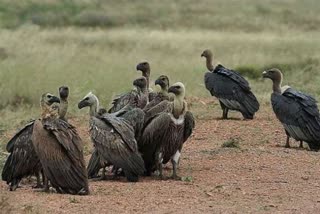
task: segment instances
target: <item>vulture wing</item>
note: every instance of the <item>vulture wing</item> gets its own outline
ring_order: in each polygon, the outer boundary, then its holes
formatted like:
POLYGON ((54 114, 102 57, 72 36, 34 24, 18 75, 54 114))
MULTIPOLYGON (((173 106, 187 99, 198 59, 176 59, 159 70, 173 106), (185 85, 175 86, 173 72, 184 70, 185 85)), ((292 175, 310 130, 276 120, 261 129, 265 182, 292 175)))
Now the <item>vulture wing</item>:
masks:
POLYGON ((43 155, 41 162, 45 162, 45 167, 44 165, 45 172, 53 186, 59 191, 74 194, 78 194, 84 190, 87 195, 88 191, 88 186, 87 173, 84 160, 83 153, 83 145, 82 141, 77 132, 74 126, 60 119, 56 119, 52 120, 48 120, 42 121, 43 128, 53 135, 52 140, 48 139, 47 144, 56 144, 49 147, 53 149, 46 150, 43 155), (55 143, 53 140, 55 138, 55 143))
POLYGON ((40 171, 41 167, 40 161, 35 152, 31 139, 33 131, 34 120, 29 123, 22 129, 8 142, 7 146, 7 150, 10 154, 6 161, 2 171, 2 179, 8 183, 8 184, 12 182, 12 185, 18 184, 21 179, 28 176, 32 175, 40 171))
POLYGON ((192 132, 195 127, 195 121, 193 115, 190 111, 187 111, 185 115, 185 119, 184 132, 184 142, 191 136, 192 132))
POLYGON ((138 151, 132 127, 125 122, 118 118, 109 118, 105 114, 102 119, 92 117, 90 121, 90 131, 91 137, 94 143, 96 148, 99 152, 100 156, 106 161, 110 162, 117 167, 124 169, 128 173, 133 173, 136 175, 142 175, 144 172, 144 164, 142 159, 138 151))
POLYGON ((115 98, 114 99, 112 102, 112 106, 108 111, 108 113, 112 113, 116 112, 120 110, 124 107, 129 104, 130 105, 135 106, 138 104, 139 100, 139 94, 137 90, 132 90, 132 91, 120 95, 115 98))

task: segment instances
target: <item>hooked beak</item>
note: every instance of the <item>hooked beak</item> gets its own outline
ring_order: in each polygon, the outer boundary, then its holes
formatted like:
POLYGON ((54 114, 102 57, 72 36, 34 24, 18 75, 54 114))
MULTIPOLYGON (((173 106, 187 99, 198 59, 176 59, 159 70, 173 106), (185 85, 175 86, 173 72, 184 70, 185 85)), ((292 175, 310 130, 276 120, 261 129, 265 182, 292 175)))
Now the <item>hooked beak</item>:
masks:
POLYGON ((163 80, 158 79, 155 81, 155 85, 160 85, 161 86, 163 82, 161 81, 163 80))
POLYGON ((50 105, 54 103, 60 103, 60 99, 58 97, 54 96, 52 96, 49 101, 50 105))
POLYGON ((176 94, 177 93, 177 89, 173 86, 171 86, 168 90, 169 94, 170 93, 176 94))
POLYGON ((78 108, 81 109, 87 106, 87 104, 86 100, 81 100, 78 104, 78 108))
POLYGON ((268 78, 269 76, 268 77, 268 72, 267 71, 263 71, 262 74, 263 79, 264 78, 268 78))
POLYGON ((61 86, 59 89, 59 95, 61 99, 65 99, 68 98, 69 92, 69 88, 66 86, 61 86))
POLYGON ((136 67, 137 72, 138 71, 141 70, 141 64, 139 63, 136 67))
POLYGON ((204 54, 202 52, 201 57, 204 57, 204 54))

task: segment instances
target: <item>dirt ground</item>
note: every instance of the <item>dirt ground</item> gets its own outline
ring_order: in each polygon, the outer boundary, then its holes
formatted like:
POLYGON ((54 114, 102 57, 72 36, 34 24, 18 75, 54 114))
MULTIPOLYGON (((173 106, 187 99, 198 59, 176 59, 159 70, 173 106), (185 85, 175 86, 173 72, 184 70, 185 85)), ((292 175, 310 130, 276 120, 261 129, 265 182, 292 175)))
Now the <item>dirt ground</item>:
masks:
MULTIPOLYGON (((30 183, 26 182, 16 192, 9 192, 7 186, 4 182, 0 182, 0 213, 140 213, 320 213, 320 153, 308 151, 306 144, 304 149, 298 149, 299 143, 291 140, 292 148, 284 148, 285 138, 283 129, 271 111, 269 106, 264 106, 253 121, 247 121, 240 120, 241 116, 238 112, 230 114, 233 119, 223 121, 217 118, 221 115, 221 110, 214 110, 210 117, 199 117, 192 138, 188 140, 183 149, 179 172, 184 181, 160 180, 155 177, 143 178, 137 183, 129 183, 122 179, 118 181, 90 181, 91 196, 78 196, 40 193, 33 190, 30 183), (239 143, 239 148, 224 148, 221 144, 235 138, 239 143)), ((91 144, 88 137, 86 125, 82 124, 79 131, 87 144, 91 144)), ((171 174, 171 166, 167 165, 166 175, 171 174)), ((76 125, 80 121, 72 120, 76 125)))

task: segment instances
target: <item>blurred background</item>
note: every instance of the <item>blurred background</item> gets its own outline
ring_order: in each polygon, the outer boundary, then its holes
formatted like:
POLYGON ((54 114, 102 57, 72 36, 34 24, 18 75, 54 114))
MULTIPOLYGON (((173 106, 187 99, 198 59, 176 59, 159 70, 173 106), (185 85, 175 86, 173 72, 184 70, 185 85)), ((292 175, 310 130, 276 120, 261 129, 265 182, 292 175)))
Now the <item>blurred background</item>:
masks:
POLYGON ((204 60, 200 55, 203 50, 208 48, 213 51, 216 63, 220 63, 229 68, 236 69, 248 78, 254 91, 263 104, 269 104, 272 82, 261 79, 261 73, 265 68, 277 67, 283 70, 285 76, 284 83, 320 98, 319 74, 320 51, 320 5, 318 0, 265 0, 261 1, 253 0, 174 0, 55 0, 1 0, 0 7, 0 131, 12 130, 24 124, 28 119, 39 117, 39 96, 45 92, 57 93, 59 85, 68 85, 71 91, 70 100, 70 110, 72 115, 83 114, 76 107, 78 101, 91 90, 97 94, 103 106, 107 107, 114 95, 130 90, 134 79, 142 74, 135 71, 136 63, 146 60, 151 64, 151 79, 155 80, 161 74, 169 75, 171 83, 178 81, 185 82, 187 90, 187 97, 199 99, 210 96, 203 83, 203 75, 206 70, 204 60))

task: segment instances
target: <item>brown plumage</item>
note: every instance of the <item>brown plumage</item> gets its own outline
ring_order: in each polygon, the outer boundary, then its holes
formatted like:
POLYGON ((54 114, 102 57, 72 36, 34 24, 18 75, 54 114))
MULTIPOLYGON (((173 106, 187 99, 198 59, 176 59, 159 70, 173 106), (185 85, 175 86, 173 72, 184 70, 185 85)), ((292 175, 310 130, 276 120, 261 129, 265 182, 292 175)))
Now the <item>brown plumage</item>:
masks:
POLYGON ((95 147, 95 151, 97 151, 98 157, 102 162, 111 164, 115 167, 123 170, 128 181, 133 182, 138 181, 138 177, 144 173, 144 163, 138 151, 137 143, 135 139, 135 131, 131 125, 124 119, 116 116, 116 114, 105 114, 100 116, 96 113, 99 108, 98 99, 93 93, 89 93, 78 104, 79 109, 86 107, 90 107, 90 133, 92 141, 95 147))
POLYGON ((147 85, 147 81, 145 77, 140 77, 133 81, 133 84, 136 88, 127 93, 121 95, 112 100, 112 106, 108 111, 108 113, 112 113, 120 111, 123 108, 128 105, 133 108, 144 108, 147 104, 149 101, 148 96, 147 85))
MULTIPOLYGON (((33 145, 43 167, 44 174, 58 193, 78 194, 83 195, 89 194, 88 182, 83 153, 83 143, 76 130, 72 125, 58 118, 59 117, 57 109, 50 109, 49 106, 51 102, 59 102, 59 98, 56 97, 47 93, 41 96, 41 108, 42 110, 41 119, 35 121, 32 138, 33 145)), ((45 190, 49 190, 47 185, 45 190)))
POLYGON ((176 171, 183 144, 191 134, 195 124, 193 116, 191 112, 187 111, 187 104, 184 100, 185 90, 183 83, 176 83, 169 88, 169 92, 175 93, 175 97, 173 102, 163 101, 148 111, 146 115, 147 118, 144 130, 140 141, 139 142, 139 149, 145 162, 147 173, 149 176, 155 169, 159 169, 161 178, 162 176, 162 164, 164 164, 171 160, 173 167, 173 171, 172 178, 178 178, 176 171))

